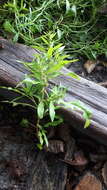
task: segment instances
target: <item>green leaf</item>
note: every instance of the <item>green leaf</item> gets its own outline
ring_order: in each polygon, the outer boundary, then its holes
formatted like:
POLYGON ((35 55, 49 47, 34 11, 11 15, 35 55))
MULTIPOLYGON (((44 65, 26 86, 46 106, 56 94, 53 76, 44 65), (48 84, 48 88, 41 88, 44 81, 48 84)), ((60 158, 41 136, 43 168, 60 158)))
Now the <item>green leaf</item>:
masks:
POLYGON ((69 72, 67 75, 75 79, 80 80, 80 78, 77 74, 73 72, 69 72))
POLYGON ((80 101, 74 101, 71 103, 81 109, 81 112, 83 110, 85 114, 86 111, 87 116, 86 116, 86 114, 84 118, 87 118, 88 115, 88 117, 91 117, 92 113, 90 109, 89 111, 89 109, 85 107, 84 103, 83 103, 80 101))
POLYGON ((42 102, 40 102, 37 108, 37 113, 39 118, 42 119, 44 115, 44 103, 42 102))
POLYGON ((5 20, 5 24, 4 22, 3 26, 5 30, 6 31, 12 33, 10 32, 15 33, 16 33, 16 32, 14 28, 11 23, 7 20, 6 22, 5 20))
POLYGON ((43 145, 43 141, 44 143, 43 139, 42 134, 39 130, 38 134, 39 140, 41 145, 43 145))
POLYGON ((59 9, 60 7, 60 0, 57 0, 57 5, 59 9))
POLYGON ((28 127, 29 125, 29 121, 25 118, 23 118, 20 123, 21 126, 24 127, 28 127))
POLYGON ((25 85, 30 84, 31 85, 38 84, 38 82, 34 80, 27 76, 26 77, 22 82, 23 83, 27 84, 25 85))
POLYGON ((59 44, 55 46, 54 47, 54 51, 61 48, 62 44, 61 42, 60 44, 59 44))
POLYGON ((69 13, 70 9, 70 2, 67 0, 66 1, 66 14, 69 13))
POLYGON ((43 148, 44 147, 40 144, 37 144, 37 146, 41 151, 43 148))
POLYGON ((89 127, 90 123, 91 125, 91 120, 90 119, 86 119, 84 127, 85 128, 89 127))
POLYGON ((41 52, 45 52, 45 48, 41 47, 43 46, 38 46, 34 45, 36 46, 30 46, 33 48, 41 52))
POLYGON ((89 117, 86 111, 84 111, 83 116, 86 121, 89 117))
POLYGON ((55 115, 55 108, 53 102, 51 101, 49 105, 49 113, 52 123, 54 121, 55 115))
POLYGON ((52 54, 54 50, 53 46, 52 48, 51 46, 48 50, 47 54, 49 59, 50 57, 51 59, 52 54))
POLYGON ((13 107, 17 106, 18 105, 20 104, 16 102, 12 102, 13 107))
POLYGON ((71 7, 71 10, 74 14, 76 18, 77 12, 76 5, 74 5, 71 7))
POLYGON ((53 122, 49 122, 44 125, 44 128, 53 127, 57 126, 65 121, 63 119, 61 116, 55 115, 55 120, 53 122))
POLYGON ((48 148, 48 141, 47 137, 44 130, 43 132, 42 130, 42 135, 44 138, 45 143, 48 148))
POLYGON ((48 45, 48 41, 45 39, 46 38, 42 36, 41 39, 42 39, 44 43, 48 45))
POLYGON ((76 107, 81 109, 82 112, 83 110, 83 117, 86 121, 85 122, 84 128, 87 128, 90 124, 91 123, 90 119, 92 115, 92 113, 89 109, 85 107, 83 103, 79 101, 75 101, 77 102, 72 102, 72 104, 78 106, 76 107))
POLYGON ((71 61, 69 60, 60 60, 58 63, 53 65, 54 66, 50 68, 47 73, 51 73, 59 71, 63 66, 69 63, 71 63, 71 61))
POLYGON ((24 89, 25 93, 31 95, 32 94, 33 96, 32 92, 34 91, 33 86, 36 90, 37 89, 37 85, 39 85, 39 82, 34 80, 35 79, 29 78, 31 77, 26 76, 26 78, 21 82, 17 85, 17 89, 18 87, 22 87, 23 84, 25 84, 23 87, 23 91, 24 89))
POLYGON ((57 32, 58 40, 60 40, 62 36, 62 31, 59 29, 57 29, 57 32))
POLYGON ((17 32, 13 38, 13 41, 14 43, 18 41, 19 37, 19 33, 17 32))
POLYGON ((50 41, 52 41, 56 34, 57 33, 49 33, 49 37, 50 41))

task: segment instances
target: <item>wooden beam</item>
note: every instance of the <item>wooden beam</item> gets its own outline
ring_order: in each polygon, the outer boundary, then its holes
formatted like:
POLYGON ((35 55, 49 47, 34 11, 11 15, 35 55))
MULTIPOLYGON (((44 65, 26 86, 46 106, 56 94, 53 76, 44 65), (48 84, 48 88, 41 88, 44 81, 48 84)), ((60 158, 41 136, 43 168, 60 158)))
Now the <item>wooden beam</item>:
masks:
MULTIPOLYGON (((80 130, 81 131, 93 137, 97 140, 102 142, 107 145, 106 139, 107 137, 107 89, 90 81, 87 80, 80 77, 79 81, 70 77, 64 75, 69 72, 69 70, 65 68, 63 69, 64 77, 63 75, 58 77, 51 81, 50 80, 50 84, 55 85, 59 85, 61 82, 62 86, 64 86, 68 88, 67 93, 65 99, 67 101, 81 100, 92 112, 91 126, 87 129, 83 129, 84 120, 81 113, 77 111, 73 111, 69 109, 60 109, 60 113, 62 113, 66 120, 69 120, 69 123, 80 130)), ((13 44, 3 39, 1 39, 2 45, 3 43, 3 47, 0 51, 0 80, 2 84, 4 83, 10 86, 14 86, 19 83, 18 82, 24 78, 25 73, 27 73, 27 71, 22 64, 18 62, 18 60, 31 61, 34 53, 38 53, 37 51, 31 48, 24 45, 18 44, 13 44)), ((0 93, 3 94, 3 93, 0 89, 0 93)))

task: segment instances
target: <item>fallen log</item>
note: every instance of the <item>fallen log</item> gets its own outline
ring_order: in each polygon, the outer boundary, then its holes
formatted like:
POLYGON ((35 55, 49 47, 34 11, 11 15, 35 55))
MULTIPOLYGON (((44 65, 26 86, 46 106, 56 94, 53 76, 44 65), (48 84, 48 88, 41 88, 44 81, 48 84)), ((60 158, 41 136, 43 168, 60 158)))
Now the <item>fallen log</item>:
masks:
MULTIPOLYGON (((70 109, 60 109, 59 113, 63 114, 64 118, 69 121, 73 127, 77 128, 77 129, 86 134, 92 137, 98 141, 103 143, 103 144, 107 145, 107 140, 106 142, 107 134, 107 89, 90 81, 87 80, 80 77, 79 81, 68 76, 61 76, 49 82, 53 85, 57 85, 61 83, 64 86, 68 88, 66 97, 65 98, 66 101, 70 101, 79 100, 83 102, 92 112, 91 125, 86 129, 84 129, 84 120, 81 113, 77 111, 74 111, 70 109)), ((0 83, 3 84, 10 86, 16 86, 17 83, 24 78, 25 74, 27 71, 22 64, 18 62, 18 60, 31 61, 34 53, 38 53, 37 51, 31 48, 24 45, 18 44, 13 44, 1 38, 2 47, 0 50, 0 83)), ((9 94, 3 92, 5 91, 1 90, 0 89, 0 94, 4 96, 8 96, 9 94)), ((67 73, 68 71, 65 67, 62 72, 67 73)))
POLYGON ((67 168, 66 164, 64 164, 55 156, 57 155, 46 153, 41 151, 38 155, 36 161, 36 165, 35 165, 31 175, 31 182, 28 187, 29 190, 44 190, 42 189, 51 190, 64 190, 65 188, 67 176, 67 168))

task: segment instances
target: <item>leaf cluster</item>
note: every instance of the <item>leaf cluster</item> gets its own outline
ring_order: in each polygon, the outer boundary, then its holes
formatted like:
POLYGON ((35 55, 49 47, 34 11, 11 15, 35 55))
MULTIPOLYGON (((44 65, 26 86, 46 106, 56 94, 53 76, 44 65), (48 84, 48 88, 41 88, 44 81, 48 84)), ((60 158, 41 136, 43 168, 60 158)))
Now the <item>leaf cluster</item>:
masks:
POLYGON ((42 33, 52 31, 57 33, 57 40, 61 43, 66 44, 66 50, 71 54, 76 55, 80 55, 84 56, 89 59, 96 59, 97 56, 101 54, 107 54, 107 39, 106 34, 107 30, 106 25, 106 14, 100 14, 99 11, 102 6, 106 3, 105 0, 99 1, 101 0, 92 0, 88 1, 84 0, 39 0, 35 1, 35 0, 30 1, 24 0, 9 0, 6 4, 2 5, 0 10, 1 14, 1 26, 6 31, 3 31, 5 36, 11 35, 14 42, 19 41, 25 42, 27 44, 34 45, 39 41, 41 44, 40 37, 42 33))
MULTIPOLYGON (((36 120, 35 127, 36 133, 39 141, 38 146, 40 149, 43 147, 44 143, 48 146, 48 142, 46 134, 46 128, 51 126, 55 126, 63 122, 63 119, 62 119, 57 115, 56 110, 63 106, 64 107, 68 107, 71 109, 78 109, 82 111, 83 112, 83 116, 86 120, 85 127, 89 126, 90 122, 91 112, 85 108, 83 104, 80 102, 66 102, 65 103, 64 98, 66 94, 66 89, 60 85, 58 86, 50 87, 49 85, 49 81, 58 76, 64 74, 61 72, 61 68, 67 64, 75 61, 77 60, 66 60, 69 56, 64 53, 64 46, 61 44, 54 45, 54 40, 55 34, 51 33, 47 34, 49 35, 42 36, 42 39, 44 43, 44 46, 36 46, 36 50, 37 49, 43 53, 34 54, 34 59, 30 62, 22 62, 22 64, 26 67, 29 72, 30 73, 26 74, 24 80, 21 81, 16 87, 17 88, 7 88, 10 90, 14 91, 20 95, 18 97, 13 99, 10 103, 12 103, 14 107, 20 104, 24 106, 28 106, 34 109, 35 111, 35 116, 36 120), (26 104, 21 101, 24 96, 25 99, 25 97, 30 100, 26 104), (44 119, 49 116, 50 120, 47 121, 49 122, 44 123, 44 119)), ((72 72, 71 74, 71 72, 67 74, 74 78, 79 79, 79 78, 76 74, 72 72)))

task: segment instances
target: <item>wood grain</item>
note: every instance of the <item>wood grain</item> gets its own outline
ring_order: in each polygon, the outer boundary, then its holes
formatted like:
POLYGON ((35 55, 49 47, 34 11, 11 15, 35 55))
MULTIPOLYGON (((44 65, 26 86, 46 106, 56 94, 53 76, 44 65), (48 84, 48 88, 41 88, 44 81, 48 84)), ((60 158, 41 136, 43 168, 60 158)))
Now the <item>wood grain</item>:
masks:
MULTIPOLYGON (((65 74, 51 81, 50 80, 50 84, 55 85, 59 85, 61 82, 61 85, 66 87, 68 88, 67 93, 65 99, 67 101, 81 100, 92 112, 91 125, 89 128, 85 129, 83 128, 84 120, 81 113, 77 111, 73 111, 70 109, 60 109, 60 113, 66 118, 73 127, 77 128, 84 133, 107 145, 107 140, 106 142, 107 134, 107 89, 90 81, 87 80, 80 77, 79 81, 70 77, 65 75, 69 72, 69 70, 65 68, 61 71, 65 74)), ((25 73, 27 73, 27 71, 21 63, 19 63, 19 60, 30 61, 33 59, 33 55, 34 53, 38 53, 37 51, 31 48, 24 45, 18 44, 13 44, 3 39, 0 39, 3 45, 3 47, 0 51, 0 82, 1 84, 5 84, 11 86, 15 86, 18 82, 24 78, 25 73)), ((3 96, 3 92, 1 89, 0 92, 3 96)))

